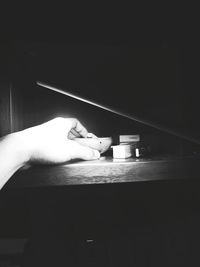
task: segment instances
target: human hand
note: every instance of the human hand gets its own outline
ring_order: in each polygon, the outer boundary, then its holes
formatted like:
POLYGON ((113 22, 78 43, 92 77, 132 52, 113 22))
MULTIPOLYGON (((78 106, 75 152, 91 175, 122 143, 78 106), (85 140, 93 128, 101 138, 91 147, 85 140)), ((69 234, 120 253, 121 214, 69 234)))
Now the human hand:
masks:
POLYGON ((100 158, 100 153, 96 150, 90 148, 79 144, 75 141, 73 139, 78 136, 87 137, 88 133, 87 129, 76 119, 70 118, 65 118, 59 117, 37 126, 29 128, 17 133, 23 143, 23 147, 28 151, 26 151, 28 162, 53 163, 63 163, 70 160, 75 159, 91 160, 100 158))
POLYGON ((73 140, 76 136, 89 137, 88 132, 78 120, 69 118, 57 118, 37 126, 26 129, 25 130, 9 134, 0 139, 0 190, 11 176, 19 169, 33 162, 54 164, 63 163, 70 160, 75 159, 91 160, 100 158, 100 154, 98 151, 82 145, 73 140))

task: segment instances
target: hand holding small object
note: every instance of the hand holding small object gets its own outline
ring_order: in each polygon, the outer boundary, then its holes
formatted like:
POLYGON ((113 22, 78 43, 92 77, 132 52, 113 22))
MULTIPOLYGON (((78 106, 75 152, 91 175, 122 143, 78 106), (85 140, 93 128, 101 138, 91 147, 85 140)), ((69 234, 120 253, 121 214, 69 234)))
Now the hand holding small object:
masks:
POLYGON ((86 138, 88 135, 88 131, 77 119, 71 118, 65 118, 59 117, 37 126, 26 129, 25 130, 10 134, 0 139, 0 189, 7 181, 19 168, 24 167, 27 163, 38 162, 36 163, 55 164, 64 163, 70 160, 75 159, 89 160, 98 159, 100 155, 99 151, 82 145, 75 141, 73 139, 79 136, 86 138))

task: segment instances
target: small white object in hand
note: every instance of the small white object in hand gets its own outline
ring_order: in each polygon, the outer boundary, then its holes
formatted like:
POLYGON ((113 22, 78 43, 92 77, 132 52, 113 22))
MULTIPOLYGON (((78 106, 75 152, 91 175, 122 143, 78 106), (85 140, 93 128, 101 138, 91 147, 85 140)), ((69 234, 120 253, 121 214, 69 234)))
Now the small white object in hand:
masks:
POLYGON ((92 133, 88 133, 87 136, 87 138, 93 138, 98 139, 98 137, 92 133))

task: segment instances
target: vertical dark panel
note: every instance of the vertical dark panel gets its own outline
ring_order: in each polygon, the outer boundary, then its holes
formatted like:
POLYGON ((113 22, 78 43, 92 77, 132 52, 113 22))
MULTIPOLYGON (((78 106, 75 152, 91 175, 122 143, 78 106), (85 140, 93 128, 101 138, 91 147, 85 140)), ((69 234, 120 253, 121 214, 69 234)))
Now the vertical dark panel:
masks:
POLYGON ((10 91, 9 76, 8 70, 9 50, 9 44, 5 42, 0 42, 0 136, 2 136, 10 132, 11 128, 10 121, 10 91))
POLYGON ((11 105, 10 112, 11 130, 11 132, 14 132, 19 131, 23 129, 23 101, 20 89, 18 88, 14 82, 12 82, 10 89, 10 107, 11 105))
POLYGON ((6 135, 6 134, 10 133, 11 129, 10 112, 10 95, 9 84, 4 82, 0 82, 0 136, 6 135))

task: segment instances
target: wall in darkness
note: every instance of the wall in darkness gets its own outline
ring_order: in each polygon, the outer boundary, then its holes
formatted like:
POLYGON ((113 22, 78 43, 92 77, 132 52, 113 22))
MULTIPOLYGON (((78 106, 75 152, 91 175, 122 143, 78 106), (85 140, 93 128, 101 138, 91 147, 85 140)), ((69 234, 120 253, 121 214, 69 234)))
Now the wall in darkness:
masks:
MULTIPOLYGON (((77 42, 73 43, 67 42, 21 42, 16 45, 17 77, 20 87, 20 81, 19 77, 21 76, 21 85, 25 80, 30 81, 23 90, 25 106, 30 107, 28 97, 29 93, 37 99, 37 105, 45 105, 48 101, 55 102, 50 104, 53 109, 59 106, 59 113, 66 112, 68 106, 68 112, 79 118, 84 114, 84 110, 89 116, 86 121, 90 125, 89 119, 94 123, 102 126, 95 125, 96 130, 101 127, 114 131, 117 126, 122 132, 126 126, 131 124, 134 129, 141 128, 144 132, 145 127, 141 125, 137 125, 125 119, 117 118, 114 126, 111 116, 97 108, 93 108, 79 102, 74 102, 67 97, 60 97, 46 91, 47 101, 45 99, 45 89, 37 88, 32 84, 36 80, 46 81, 56 86, 69 90, 74 93, 111 107, 134 114, 142 119, 151 120, 155 122, 174 127, 180 122, 180 101, 176 81, 176 49, 148 48, 136 48, 130 43, 99 43, 77 42), (74 108, 71 109, 70 102, 73 103, 74 108), (60 105, 55 101, 59 98, 60 105), (116 125, 121 121, 121 127, 116 125), (21 67, 21 74, 18 73, 21 67), (52 95, 52 100, 50 100, 50 95, 52 95), (107 120, 102 120, 105 116, 107 120)), ((111 115, 115 119, 115 115, 111 115)))
POLYGON ((199 117, 200 111, 199 98, 200 100, 199 94, 200 96, 200 86, 199 73, 200 69, 199 65, 200 59, 200 54, 199 50, 196 46, 190 45, 192 46, 187 47, 181 49, 181 57, 182 63, 181 61, 182 67, 182 85, 183 91, 184 93, 182 97, 183 97, 184 109, 183 108, 185 122, 187 127, 189 131, 193 129, 197 131, 198 135, 200 134, 199 117))
MULTIPOLYGON (((45 92, 33 86, 33 81, 40 79, 87 97, 132 113, 139 117, 187 132, 194 132, 198 136, 200 131, 198 125, 199 103, 199 85, 198 72, 199 52, 193 46, 185 48, 180 45, 175 50, 176 44, 171 34, 162 39, 159 35, 155 36, 146 43, 146 48, 136 48, 136 44, 131 39, 123 42, 114 42, 54 41, 29 41, 12 42, 13 52, 8 52, 10 43, 1 42, 1 106, 1 115, 4 111, 6 115, 1 118, 1 135, 9 132, 10 125, 8 124, 9 112, 7 103, 9 98, 8 93, 9 82, 8 73, 8 59, 12 54, 13 58, 9 67, 18 82, 19 87, 25 87, 14 97, 19 100, 15 107, 22 101, 25 109, 17 110, 15 114, 20 113, 16 123, 15 129, 20 129, 30 125, 33 118, 33 124, 39 122, 33 116, 28 119, 28 111, 25 107, 32 108, 29 104, 29 95, 33 96, 35 90, 33 113, 37 111, 36 106, 42 107, 42 103, 56 100, 57 96, 47 93, 49 100, 45 101, 45 92), (25 125, 19 118, 23 113, 27 117, 25 125)), ((96 114, 91 119, 94 123, 84 119, 76 107, 78 103, 74 102, 71 114, 85 121, 89 126, 94 124, 94 128, 101 133, 101 118, 105 116, 109 118, 108 114, 83 105, 83 110, 89 110, 89 114, 96 114), (99 123, 96 125, 97 119, 99 123)), ((51 103, 52 114, 40 118, 45 120, 53 116, 53 113, 67 115, 71 100, 65 99, 61 105, 51 103), (54 110, 53 106, 59 106, 58 111, 54 110)), ((147 130, 125 119, 120 128, 126 133, 131 125, 137 131, 147 130)), ((110 121, 104 123, 104 128, 108 128, 107 132, 114 131, 120 120, 114 116, 116 120, 115 125, 110 126, 110 121)), ((84 117, 88 117, 88 112, 84 117)))

